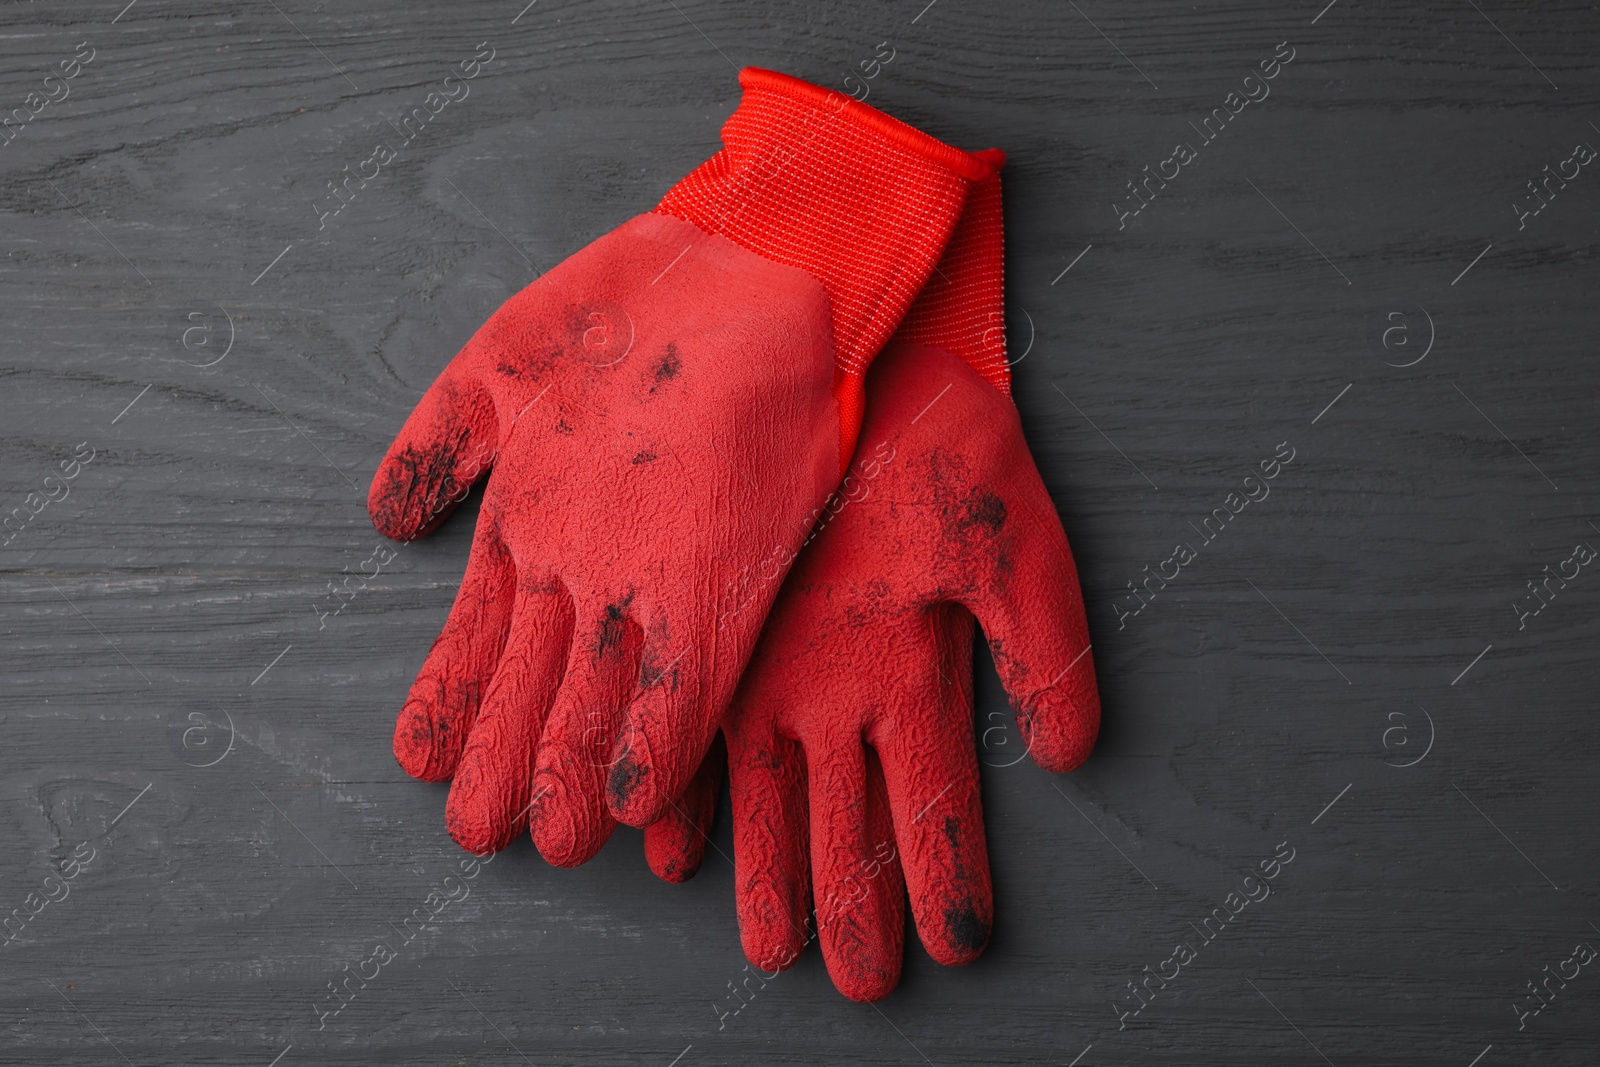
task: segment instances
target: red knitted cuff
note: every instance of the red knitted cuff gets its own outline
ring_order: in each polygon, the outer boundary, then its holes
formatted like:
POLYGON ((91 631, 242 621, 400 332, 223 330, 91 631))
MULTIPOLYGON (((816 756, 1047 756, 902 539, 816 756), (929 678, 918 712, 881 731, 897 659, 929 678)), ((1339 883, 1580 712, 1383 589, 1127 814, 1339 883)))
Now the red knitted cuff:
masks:
POLYGON ((1003 394, 1009 396, 1009 367, 1006 348, 1004 309, 1004 240, 1002 201, 999 172, 1006 158, 997 148, 975 154, 993 166, 992 176, 973 184, 962 216, 930 280, 909 311, 895 338, 941 348, 963 359, 1003 394))
POLYGON ((993 175, 990 160, 953 148, 850 97, 774 72, 747 67, 739 76, 745 96, 722 130, 725 148, 673 187, 656 209, 726 238, 768 259, 806 270, 821 282, 831 299, 836 363, 835 393, 842 407, 844 457, 850 457, 861 410, 861 380, 869 363, 890 337, 930 275, 961 214, 971 184, 993 175))

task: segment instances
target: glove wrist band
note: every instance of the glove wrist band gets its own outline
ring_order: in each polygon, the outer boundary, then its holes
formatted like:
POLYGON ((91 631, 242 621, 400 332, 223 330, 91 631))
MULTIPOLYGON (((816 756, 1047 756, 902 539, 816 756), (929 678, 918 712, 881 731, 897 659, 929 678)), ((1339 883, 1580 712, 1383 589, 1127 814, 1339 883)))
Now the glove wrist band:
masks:
POLYGON ((972 184, 994 175, 994 156, 963 152, 842 94, 777 73, 750 68, 740 73, 744 96, 721 130, 725 148, 671 189, 655 211, 687 221, 709 234, 719 235, 767 259, 805 270, 820 282, 830 298, 836 368, 834 388, 844 425, 843 456, 849 457, 861 412, 861 379, 873 356, 884 346, 929 278, 959 220, 972 184))
POLYGON ((932 277, 907 314, 895 340, 941 348, 962 359, 1003 395, 1010 396, 1004 308, 1004 231, 999 169, 1006 161, 1003 153, 994 148, 978 154, 994 165, 993 176, 975 183, 967 198, 965 210, 932 277))
POLYGON ((904 151, 950 171, 969 181, 981 181, 992 176, 996 168, 992 153, 997 150, 972 153, 951 146, 859 100, 782 73, 754 67, 745 67, 739 74, 740 85, 747 93, 756 92, 787 97, 805 106, 840 113, 851 123, 875 130, 904 151))

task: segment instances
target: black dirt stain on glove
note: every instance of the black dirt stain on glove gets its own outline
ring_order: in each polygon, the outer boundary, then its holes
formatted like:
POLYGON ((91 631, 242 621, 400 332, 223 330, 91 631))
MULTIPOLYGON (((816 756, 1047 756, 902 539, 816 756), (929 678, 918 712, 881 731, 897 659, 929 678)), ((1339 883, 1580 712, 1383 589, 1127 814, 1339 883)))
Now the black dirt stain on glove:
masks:
POLYGON ((985 947, 989 936, 989 928, 970 902, 963 905, 951 906, 945 913, 946 932, 950 945, 967 953, 976 954, 985 947))

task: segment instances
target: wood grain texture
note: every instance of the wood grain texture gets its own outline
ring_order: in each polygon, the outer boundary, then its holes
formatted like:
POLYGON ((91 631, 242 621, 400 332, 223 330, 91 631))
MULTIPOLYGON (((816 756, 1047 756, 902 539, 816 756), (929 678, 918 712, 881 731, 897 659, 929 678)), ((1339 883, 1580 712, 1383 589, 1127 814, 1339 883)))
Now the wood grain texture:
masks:
POLYGON ((0 514, 22 506, 83 442, 94 457, 0 548, 1 916, 63 891, 0 947, 0 1063, 15 1064, 1263 1064, 1591 1064, 1600 1034, 1600 971, 1586 967, 1519 1031, 1515 1005, 1582 940, 1599 945, 1595 699, 1600 575, 1585 570, 1521 629, 1513 603, 1600 525, 1594 349, 1600 174, 1587 167, 1522 227, 1512 206, 1580 141, 1600 145, 1594 4, 1143 4, 681 0, 393 5, 112 1, 0 9, 0 119, 87 41, 94 58, 0 150, 0 514), (587 868, 551 870, 524 840, 481 870, 427 929, 402 943, 405 921, 462 858, 442 829, 443 788, 409 781, 388 752, 393 717, 460 581, 476 507, 396 558, 334 617, 328 587, 374 551, 364 492, 384 448, 424 387, 495 306, 542 271, 642 209, 715 148, 740 64, 769 66, 834 87, 884 40, 895 48, 868 100, 956 144, 1008 151, 1008 268, 1017 404, 1083 571, 1107 718, 1096 756, 1065 779, 1020 762, 993 672, 979 668, 985 795, 999 915, 991 948, 972 968, 943 970, 913 946, 899 991, 875 1008, 840 999, 813 951, 729 1016, 743 980, 725 819, 703 871, 685 887, 655 882, 626 829, 587 868), (483 41, 496 51, 481 75, 321 230, 313 204, 483 41), (1116 604, 1284 441, 1296 458, 1166 589, 1120 629, 1116 604), (1281 841, 1296 850, 1268 896, 1207 943, 1195 929, 1281 841), (1284 41, 1295 57, 1209 144, 1193 129, 1284 41), (1115 206, 1183 140, 1198 154, 1124 229, 1115 206), (1183 941, 1199 951, 1135 1018, 1126 989, 1183 941), (382 942, 399 951, 337 1016, 327 990, 382 942))

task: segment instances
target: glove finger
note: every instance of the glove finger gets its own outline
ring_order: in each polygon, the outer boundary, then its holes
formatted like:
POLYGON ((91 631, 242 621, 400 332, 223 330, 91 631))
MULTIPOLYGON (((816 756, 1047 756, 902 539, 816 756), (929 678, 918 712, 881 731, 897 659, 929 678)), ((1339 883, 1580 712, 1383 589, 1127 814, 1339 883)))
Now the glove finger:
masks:
POLYGON ((898 983, 902 967, 904 928, 904 882, 894 844, 893 828, 879 759, 857 737, 839 738, 825 758, 809 762, 808 771, 812 823, 811 850, 819 939, 830 976, 841 993, 856 1001, 874 1001, 888 995, 898 983))
POLYGON ((1016 710, 1020 734, 1038 765, 1058 773, 1070 771, 1086 759, 1097 737, 1100 709, 1087 622, 1076 569, 1059 518, 1032 463, 1013 464, 1013 481, 1001 519, 1009 543, 1002 557, 1010 562, 1003 580, 979 584, 975 592, 960 599, 977 618, 989 642, 996 670, 1016 710))
POLYGON ((444 781, 453 775, 500 658, 510 626, 516 586, 515 566, 490 521, 479 523, 463 579, 446 622, 409 691, 408 699, 397 719, 392 750, 401 767, 413 777, 426 781, 444 781))
POLYGON ((498 438, 498 422, 490 393, 469 379, 458 356, 424 394, 387 451, 374 476, 369 491, 368 508, 373 525, 388 538, 407 542, 427 535, 444 520, 492 463, 498 438))
POLYGON ((641 689, 624 712, 621 731, 614 744, 606 797, 613 815, 625 824, 642 828, 659 819, 669 808, 671 800, 684 792, 717 730, 721 714, 731 700, 743 658, 730 669, 728 650, 716 644, 718 637, 715 621, 692 618, 652 624, 650 632, 664 637, 647 641, 640 675, 641 689))
POLYGON ((537 753, 530 827, 535 844, 548 862, 561 867, 576 867, 594 856, 609 838, 616 824, 606 805, 605 788, 610 769, 607 762, 619 712, 633 688, 637 674, 642 635, 636 623, 626 615, 624 602, 603 606, 596 604, 580 607, 580 616, 593 621, 578 632, 588 635, 573 642, 565 674, 544 727, 537 753))
POLYGON ((727 763, 727 749, 720 732, 710 747, 689 787, 663 817, 644 830, 644 847, 647 864, 658 877, 671 883, 681 883, 693 877, 702 864, 717 806, 718 792, 727 763))
POLYGON ((446 818, 449 833, 464 849, 480 855, 503 848, 528 825, 534 762, 542 727, 558 687, 571 643, 573 614, 569 597, 553 582, 542 589, 521 588, 504 650, 477 720, 470 734, 447 799, 446 818))
POLYGON ((730 802, 732 807, 736 898, 742 944, 750 962, 765 971, 783 971, 795 962, 809 939, 811 893, 806 775, 804 758, 799 744, 772 731, 770 722, 756 723, 732 721, 724 732, 728 742, 730 802))
POLYGON ((898 846, 918 933, 929 955, 946 966, 970 964, 986 947, 992 923, 993 903, 973 727, 972 694, 972 618, 963 608, 948 604, 934 618, 933 661, 894 675, 918 681, 900 697, 916 706, 914 712, 881 720, 870 738, 881 756, 898 846))

